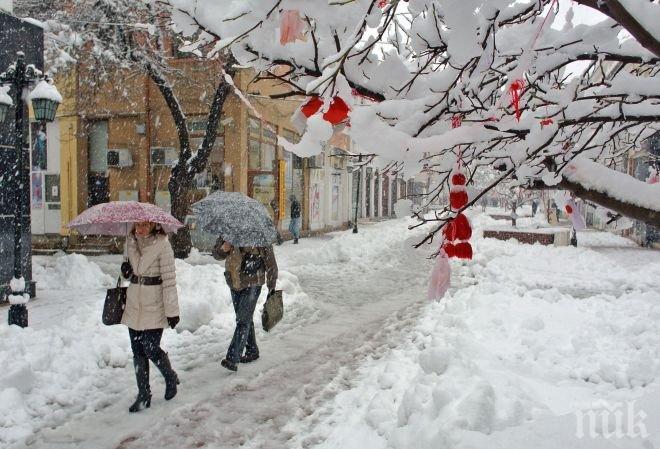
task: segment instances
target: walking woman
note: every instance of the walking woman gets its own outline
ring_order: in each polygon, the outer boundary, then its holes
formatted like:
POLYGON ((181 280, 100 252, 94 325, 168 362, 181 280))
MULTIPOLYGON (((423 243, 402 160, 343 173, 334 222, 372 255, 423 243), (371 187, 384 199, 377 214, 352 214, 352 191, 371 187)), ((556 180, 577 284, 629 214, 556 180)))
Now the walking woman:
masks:
POLYGON ((138 390, 138 395, 135 401, 129 408, 129 412, 137 412, 145 408, 149 408, 151 403, 151 392, 149 382, 149 361, 153 362, 163 375, 166 387, 165 400, 171 400, 177 393, 178 376, 172 368, 167 353, 159 346, 164 329, 168 324, 172 329, 179 323, 179 311, 173 250, 165 233, 159 224, 148 222, 140 222, 135 224, 134 228, 127 240, 129 262, 122 263, 122 275, 131 281, 127 293, 127 301, 121 324, 128 326, 138 390))
POLYGON ((230 289, 236 316, 236 328, 225 358, 221 361, 222 366, 231 371, 237 371, 237 363, 250 363, 259 358, 259 354, 254 327, 253 316, 262 287, 266 282, 270 296, 275 289, 278 276, 278 268, 272 246, 243 248, 234 246, 219 238, 214 249, 214 257, 219 260, 226 259, 225 266, 225 276, 230 289))

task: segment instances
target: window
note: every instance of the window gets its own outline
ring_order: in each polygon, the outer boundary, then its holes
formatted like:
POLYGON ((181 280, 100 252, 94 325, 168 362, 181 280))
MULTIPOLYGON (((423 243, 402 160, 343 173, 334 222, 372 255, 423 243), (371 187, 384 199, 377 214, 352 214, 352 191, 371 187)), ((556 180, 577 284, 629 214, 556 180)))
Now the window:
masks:
POLYGON ((275 125, 264 123, 259 119, 251 116, 248 119, 248 161, 249 169, 256 171, 265 171, 272 172, 275 167, 275 163, 277 152, 277 135, 274 131, 275 125))
MULTIPOLYGON (((190 134, 190 146, 192 151, 195 152, 199 150, 203 143, 208 121, 208 116, 197 116, 187 118, 187 124, 190 134)), ((207 166, 209 167, 220 164, 224 161, 225 142, 224 129, 223 123, 218 123, 216 138, 210 153, 207 166)), ((212 183, 212 179, 213 175, 219 176, 219 174, 207 169, 204 173, 197 175, 194 182, 197 188, 201 188, 210 187, 212 183)))

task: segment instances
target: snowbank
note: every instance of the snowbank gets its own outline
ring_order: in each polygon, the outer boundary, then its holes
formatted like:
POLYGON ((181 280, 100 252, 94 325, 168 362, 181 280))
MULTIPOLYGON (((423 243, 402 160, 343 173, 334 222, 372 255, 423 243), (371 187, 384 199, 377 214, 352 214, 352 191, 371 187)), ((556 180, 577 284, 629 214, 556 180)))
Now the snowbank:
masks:
POLYGON ((69 254, 59 253, 51 258, 35 258, 35 262, 33 265, 33 276, 38 285, 38 288, 46 288, 56 290, 71 290, 111 288, 116 283, 117 279, 103 272, 99 266, 84 256, 79 254, 69 254))
MULTIPOLYGON (((594 250, 587 248, 557 248, 476 238, 475 260, 465 263, 453 261, 454 289, 440 302, 429 303, 422 319, 402 343, 384 357, 363 364, 357 381, 314 415, 320 422, 313 435, 317 448, 423 449, 504 447, 519 449, 531 447, 525 435, 533 431, 538 448, 585 447, 576 437, 576 411, 595 408, 599 400, 617 404, 654 394, 660 375, 660 256, 638 249, 594 250)), ((493 220, 475 216, 472 223, 479 227, 493 220)), ((642 441, 629 440, 630 447, 641 447, 642 441)), ((618 238, 602 237, 601 241, 617 242, 618 238)), ((601 440, 592 447, 607 447, 601 440)))

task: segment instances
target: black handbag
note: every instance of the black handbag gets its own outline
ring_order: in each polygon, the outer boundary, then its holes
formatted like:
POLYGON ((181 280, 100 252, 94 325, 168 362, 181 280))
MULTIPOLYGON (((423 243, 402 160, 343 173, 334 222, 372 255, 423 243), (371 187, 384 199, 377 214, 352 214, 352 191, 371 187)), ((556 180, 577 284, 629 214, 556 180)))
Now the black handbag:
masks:
POLYGON ((269 331, 283 318, 283 296, 281 290, 276 290, 269 294, 262 310, 262 326, 265 331, 269 331))
POLYGON ((112 325, 121 324, 121 322, 126 304, 127 292, 127 287, 121 287, 121 278, 118 278, 117 286, 107 290, 103 310, 102 319, 103 325, 112 325))

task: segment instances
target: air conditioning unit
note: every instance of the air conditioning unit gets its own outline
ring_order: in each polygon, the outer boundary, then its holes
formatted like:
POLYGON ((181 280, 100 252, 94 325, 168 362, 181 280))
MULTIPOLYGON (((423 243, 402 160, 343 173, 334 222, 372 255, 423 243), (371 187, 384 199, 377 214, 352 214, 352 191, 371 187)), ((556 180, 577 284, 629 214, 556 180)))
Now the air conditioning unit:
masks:
POLYGON ((123 168, 124 167, 133 167, 132 155, 130 149, 108 149, 107 154, 107 163, 109 167, 123 168))
POLYGON ((150 162, 151 166, 166 166, 170 167, 174 165, 178 158, 178 153, 175 147, 151 147, 150 162))

